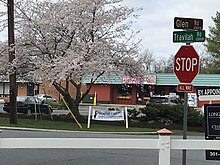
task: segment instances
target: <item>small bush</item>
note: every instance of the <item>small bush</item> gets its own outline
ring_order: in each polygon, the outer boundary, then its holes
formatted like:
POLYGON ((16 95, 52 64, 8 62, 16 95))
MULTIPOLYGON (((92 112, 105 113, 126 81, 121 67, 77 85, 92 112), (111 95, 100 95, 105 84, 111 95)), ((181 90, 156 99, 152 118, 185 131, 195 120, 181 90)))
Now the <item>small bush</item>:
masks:
POLYGON ((65 104, 61 101, 59 102, 44 102, 49 105, 53 108, 62 109, 66 109, 66 108, 65 104))
POLYGON ((188 113, 188 117, 187 115, 188 119, 188 125, 191 126, 203 126, 204 121, 204 117, 205 116, 201 115, 201 113, 197 111, 192 108, 189 108, 188 113))
POLYGON ((134 108, 132 109, 127 108, 129 109, 127 109, 129 118, 133 119, 137 119, 139 117, 137 117, 140 113, 140 111, 134 108))
MULTIPOLYGON (((155 104, 151 105, 148 105, 144 108, 139 110, 144 114, 146 115, 138 120, 142 121, 144 121, 143 120, 147 122, 148 121, 170 121, 173 123, 177 123, 182 124, 183 122, 183 117, 184 107, 181 105, 174 105, 159 104, 155 104)), ((203 123, 203 117, 200 113, 196 111, 192 108, 188 108, 188 121, 187 121, 189 126, 201 126, 203 123)))

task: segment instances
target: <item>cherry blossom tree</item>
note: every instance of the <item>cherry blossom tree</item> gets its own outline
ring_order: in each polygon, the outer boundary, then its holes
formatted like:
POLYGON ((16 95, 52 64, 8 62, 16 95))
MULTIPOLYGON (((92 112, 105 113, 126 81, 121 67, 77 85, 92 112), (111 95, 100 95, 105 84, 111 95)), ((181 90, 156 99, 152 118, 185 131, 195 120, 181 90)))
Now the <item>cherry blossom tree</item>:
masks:
POLYGON ((8 75, 8 70, 9 72, 10 65, 8 61, 8 50, 6 44, 2 42, 0 42, 0 67, 1 65, 0 70, 0 76, 3 77, 6 75, 8 75))
MULTIPOLYGON (((141 58, 138 57, 138 52, 140 40, 136 37, 140 31, 132 27, 133 22, 132 20, 137 18, 135 12, 140 9, 129 8, 123 5, 122 0, 31 0, 20 0, 15 3, 16 14, 15 18, 16 38, 16 57, 12 65, 18 70, 17 73, 35 80, 46 81, 50 81, 54 86, 64 97, 73 113, 76 117, 80 117, 78 106, 84 97, 88 94, 90 89, 97 79, 104 74, 121 73, 128 73, 132 75, 136 74, 140 75, 142 63, 141 58), (92 75, 91 84, 89 88, 81 95, 82 78, 87 75, 92 75), (69 83, 73 84, 76 89, 76 96, 72 98, 67 87, 69 83), (67 85, 65 87, 60 85, 60 80, 65 80, 67 85)), ((1 27, 6 27, 5 22, 1 21, 1 27)))

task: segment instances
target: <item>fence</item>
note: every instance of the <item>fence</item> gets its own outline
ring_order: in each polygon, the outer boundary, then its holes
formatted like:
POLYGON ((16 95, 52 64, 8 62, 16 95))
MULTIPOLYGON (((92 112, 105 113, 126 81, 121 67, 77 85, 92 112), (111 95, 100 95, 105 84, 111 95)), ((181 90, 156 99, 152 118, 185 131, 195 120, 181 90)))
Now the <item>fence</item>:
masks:
POLYGON ((220 148, 220 141, 216 140, 189 140, 175 139, 171 139, 171 132, 165 129, 161 129, 163 130, 158 131, 159 135, 159 139, 125 139, 107 138, 109 139, 103 138, 0 138, 0 148, 79 148, 102 149, 159 149, 159 165, 170 165, 170 153, 171 149, 178 150, 184 150, 182 149, 191 150, 199 150, 214 149, 216 150, 220 148))

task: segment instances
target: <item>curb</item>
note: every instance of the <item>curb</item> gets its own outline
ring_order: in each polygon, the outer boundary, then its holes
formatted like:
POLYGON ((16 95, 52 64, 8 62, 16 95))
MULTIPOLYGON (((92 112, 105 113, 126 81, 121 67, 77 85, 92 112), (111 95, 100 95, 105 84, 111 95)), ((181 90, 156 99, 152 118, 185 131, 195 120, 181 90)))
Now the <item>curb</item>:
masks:
POLYGON ((137 105, 123 104, 106 104, 98 103, 95 105, 94 105, 91 103, 81 103, 78 105, 83 106, 95 106, 93 107, 98 106, 102 106, 106 107, 104 106, 109 107, 129 107, 138 108, 142 108, 146 106, 144 105, 137 105))

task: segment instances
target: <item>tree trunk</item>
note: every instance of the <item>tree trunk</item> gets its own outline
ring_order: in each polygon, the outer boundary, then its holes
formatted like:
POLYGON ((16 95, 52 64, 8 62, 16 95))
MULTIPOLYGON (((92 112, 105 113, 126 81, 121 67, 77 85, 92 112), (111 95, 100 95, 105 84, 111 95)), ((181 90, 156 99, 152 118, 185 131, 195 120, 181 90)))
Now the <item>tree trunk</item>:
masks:
POLYGON ((77 119, 82 119, 83 116, 80 114, 79 109, 79 101, 80 103, 79 99, 81 98, 76 97, 76 99, 73 99, 70 94, 69 91, 64 88, 58 83, 54 82, 53 84, 55 88, 60 92, 63 97, 69 108, 73 114, 77 119))
POLYGON ((69 94, 70 93, 64 95, 64 99, 72 112, 75 116, 79 116, 80 115, 78 106, 75 104, 75 100, 72 98, 71 97, 69 94))

